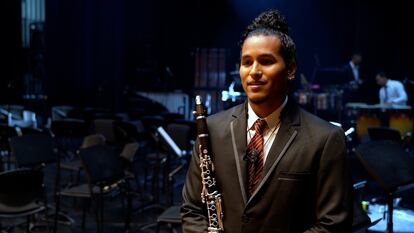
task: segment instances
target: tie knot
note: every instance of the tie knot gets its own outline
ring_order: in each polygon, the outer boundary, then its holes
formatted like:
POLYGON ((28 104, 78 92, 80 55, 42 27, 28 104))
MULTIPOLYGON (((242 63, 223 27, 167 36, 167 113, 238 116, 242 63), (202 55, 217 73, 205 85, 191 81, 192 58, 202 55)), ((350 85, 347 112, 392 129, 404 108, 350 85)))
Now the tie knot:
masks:
POLYGON ((262 134, 267 125, 267 123, 264 119, 260 119, 260 118, 256 120, 254 124, 254 128, 256 133, 261 134, 262 134))

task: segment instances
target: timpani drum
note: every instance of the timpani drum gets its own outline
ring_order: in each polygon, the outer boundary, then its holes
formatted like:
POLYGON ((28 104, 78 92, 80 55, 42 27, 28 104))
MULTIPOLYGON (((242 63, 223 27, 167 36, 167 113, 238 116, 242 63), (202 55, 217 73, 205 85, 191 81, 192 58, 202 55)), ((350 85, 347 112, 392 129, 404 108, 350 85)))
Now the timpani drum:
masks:
POLYGON ((369 105, 362 103, 350 103, 346 104, 347 114, 348 117, 355 118, 356 126, 356 133, 359 140, 367 133, 368 127, 373 126, 380 126, 389 127, 395 129, 399 131, 401 136, 404 137, 408 133, 413 132, 414 123, 412 110, 410 106, 406 106, 394 105, 390 106, 380 105, 369 105))
POLYGON ((380 126, 381 124, 380 113, 380 109, 377 107, 372 105, 368 105, 364 103, 348 103, 346 104, 347 116, 348 118, 355 119, 356 134, 358 139, 360 140, 367 133, 368 129, 368 127, 375 126, 380 126))
POLYGON ((369 127, 376 126, 381 126, 380 109, 377 108, 373 106, 368 105, 361 107, 359 110, 358 117, 356 123, 356 130, 357 136, 360 140, 367 132, 369 127))
POLYGON ((397 129, 400 133, 403 138, 408 133, 413 131, 413 124, 414 124, 412 112, 410 106, 397 106, 395 105, 388 109, 386 109, 390 112, 388 113, 389 117, 389 127, 392 128, 397 129))

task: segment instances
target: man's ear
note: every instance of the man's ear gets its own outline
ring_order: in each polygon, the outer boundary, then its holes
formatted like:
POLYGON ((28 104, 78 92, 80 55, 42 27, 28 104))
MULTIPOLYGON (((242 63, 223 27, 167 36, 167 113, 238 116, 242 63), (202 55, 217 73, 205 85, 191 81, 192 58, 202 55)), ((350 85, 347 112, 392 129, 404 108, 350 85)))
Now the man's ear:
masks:
POLYGON ((296 63, 291 63, 288 68, 287 73, 288 76, 288 80, 291 81, 295 78, 295 75, 297 67, 296 63))

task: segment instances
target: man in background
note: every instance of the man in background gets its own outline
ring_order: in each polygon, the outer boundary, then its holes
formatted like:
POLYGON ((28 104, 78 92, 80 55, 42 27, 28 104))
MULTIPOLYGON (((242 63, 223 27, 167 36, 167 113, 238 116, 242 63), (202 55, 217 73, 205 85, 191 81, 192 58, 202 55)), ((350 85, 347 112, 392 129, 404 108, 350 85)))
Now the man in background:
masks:
POLYGON ((353 86, 356 87, 362 84, 363 81, 362 81, 360 73, 360 65, 362 62, 362 57, 361 53, 357 52, 354 52, 352 55, 351 60, 346 64, 345 64, 343 68, 344 68, 346 79, 347 82, 353 86))
POLYGON ((364 93, 366 90, 366 86, 361 77, 360 66, 362 62, 362 57, 361 53, 357 52, 353 52, 353 53, 348 63, 344 64, 342 68, 344 77, 344 88, 345 92, 344 97, 344 103, 351 102, 368 102, 364 98, 364 93))
POLYGON ((400 81, 388 79, 387 74, 384 72, 379 72, 376 76, 376 80, 377 84, 381 87, 379 91, 379 96, 380 104, 383 105, 406 105, 407 101, 407 95, 405 89, 403 85, 400 81))

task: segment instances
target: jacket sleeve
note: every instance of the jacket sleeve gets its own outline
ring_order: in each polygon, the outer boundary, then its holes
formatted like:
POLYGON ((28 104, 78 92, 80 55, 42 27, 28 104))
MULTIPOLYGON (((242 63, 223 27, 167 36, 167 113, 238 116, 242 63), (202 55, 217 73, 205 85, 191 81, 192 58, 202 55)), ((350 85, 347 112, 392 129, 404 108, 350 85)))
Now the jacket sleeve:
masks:
POLYGON ((315 224, 305 232, 311 233, 320 232, 333 232, 337 233, 344 232, 351 232, 353 213, 353 193, 352 180, 350 175, 347 157, 347 152, 344 134, 342 129, 336 127, 328 135, 324 144, 320 159, 317 177, 316 198, 316 214, 317 220, 315 224))
POLYGON ((198 148, 198 140, 193 150, 191 161, 182 193, 183 203, 181 207, 182 227, 183 233, 194 233, 207 232, 208 222, 207 217, 207 212, 205 206, 201 200, 201 177, 199 163, 199 159, 198 154, 196 148, 198 148))

